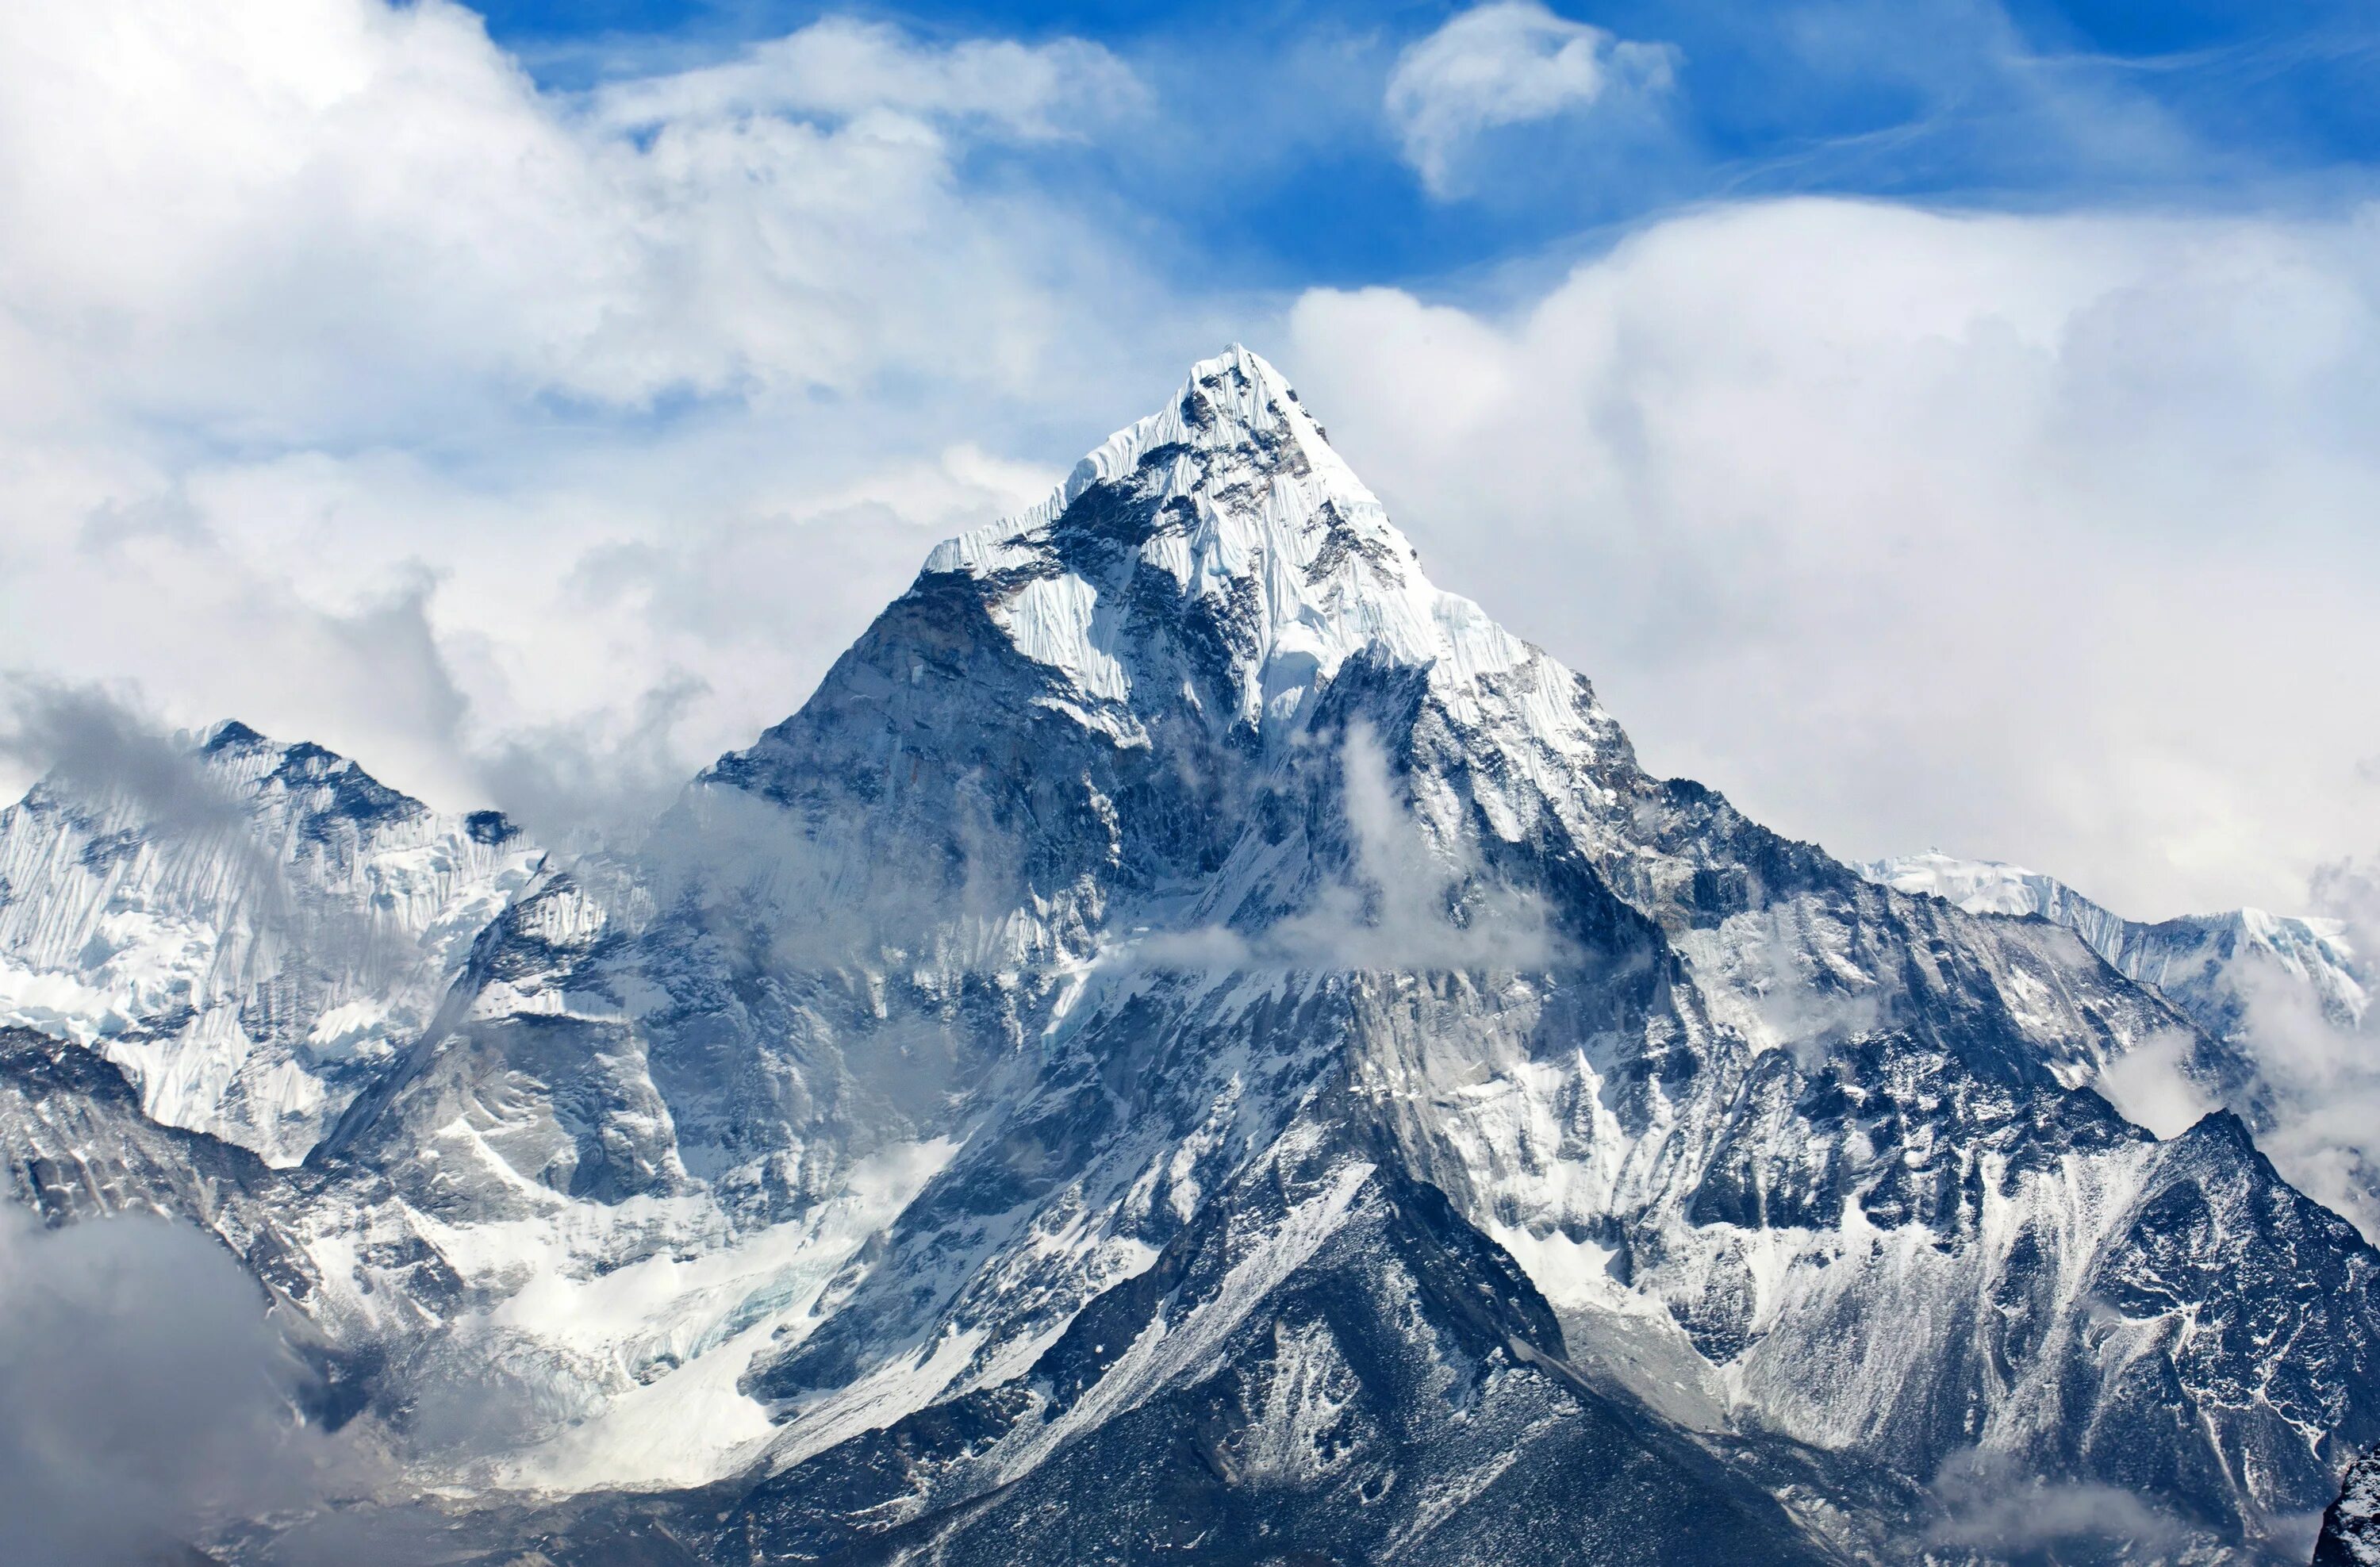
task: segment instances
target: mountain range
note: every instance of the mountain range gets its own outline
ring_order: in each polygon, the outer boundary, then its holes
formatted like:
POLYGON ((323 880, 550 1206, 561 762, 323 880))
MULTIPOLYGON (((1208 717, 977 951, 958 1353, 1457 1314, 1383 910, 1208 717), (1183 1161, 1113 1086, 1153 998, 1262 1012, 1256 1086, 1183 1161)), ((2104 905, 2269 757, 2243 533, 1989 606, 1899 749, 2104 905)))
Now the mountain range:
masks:
POLYGON ((1041 507, 941 545, 792 717, 707 769, 633 842, 544 855, 497 816, 443 817, 323 751, 221 725, 139 787, 52 779, 0 819, 0 1137, 12 1200, 53 1225, 156 1210, 218 1236, 285 1333, 303 1420, 382 1460, 370 1482, 269 1517, 213 1520, 191 1544, 225 1561, 291 1561, 325 1519, 407 1518, 407 1560, 528 1562, 2303 1561, 2350 1463, 2380 1439, 2380 1253, 2259 1148, 2258 1070, 2193 954, 2298 963, 2361 1018, 2364 980, 2344 935, 2289 926, 2193 938, 1916 864, 1857 869, 1759 826, 1704 784, 1649 774, 1586 680, 1428 581, 1416 554, 1278 371, 1234 347, 1085 459, 1041 507), (2159 1136, 2094 1088, 2142 1059, 2207 1092, 2205 1112, 2159 1136))
POLYGON ((2380 1237, 2380 1041, 2370 1002, 2375 974, 2346 922, 2337 918, 2284 917, 2252 907, 2149 923, 2122 918, 2051 877, 1998 862, 1961 860, 1933 852, 1861 864, 1861 873, 1897 890, 1942 897, 1972 912, 2039 918, 2071 929, 2111 966, 2165 997, 2218 1048, 2213 1057, 2179 1035, 2136 1052, 2102 1074, 2094 1085, 2133 1119, 2162 1132, 2176 1130, 2219 1103, 2243 1117, 2289 1179, 2357 1223, 2367 1238, 2380 1237))

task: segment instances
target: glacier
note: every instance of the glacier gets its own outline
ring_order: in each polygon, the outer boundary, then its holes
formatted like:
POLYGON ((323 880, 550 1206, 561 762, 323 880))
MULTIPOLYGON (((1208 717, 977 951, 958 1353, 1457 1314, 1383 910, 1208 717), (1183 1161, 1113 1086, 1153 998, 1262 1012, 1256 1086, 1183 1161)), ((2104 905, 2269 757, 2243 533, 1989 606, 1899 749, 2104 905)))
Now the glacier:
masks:
MULTIPOLYGON (((224 730, 197 747, 237 808, 197 835, 39 790, 1 824, 11 1025, 0 1037, 0 1136, 14 1197, 57 1223, 155 1209, 208 1228, 248 1267, 310 1366, 309 1419, 384 1450, 400 1480, 343 1510, 433 1502, 454 1560, 541 1561, 1994 1561, 2022 1555, 1976 1497, 2123 1494, 2157 1519, 2175 1561, 2301 1561, 2344 1471, 2380 1438, 2380 1252, 2274 1168, 2246 1119, 2219 1107, 2159 1138, 2092 1088, 2148 1051, 2212 1084, 2243 1069, 2194 1000, 2106 961, 2092 931, 1878 879, 1755 824, 1707 786, 1648 774, 1585 679, 1442 589, 1279 372, 1238 347, 1196 366, 1175 399, 1101 445, 1037 509, 941 545, 792 717, 707 769, 637 838, 562 858, 359 783, 352 763, 224 730), (199 958, 115 967, 86 933, 123 911, 176 919, 199 958)), ((233 1560, 271 1561, 282 1522, 200 1542, 233 1560)), ((2059 1560, 2143 1560, 2082 1523, 2059 1560)))

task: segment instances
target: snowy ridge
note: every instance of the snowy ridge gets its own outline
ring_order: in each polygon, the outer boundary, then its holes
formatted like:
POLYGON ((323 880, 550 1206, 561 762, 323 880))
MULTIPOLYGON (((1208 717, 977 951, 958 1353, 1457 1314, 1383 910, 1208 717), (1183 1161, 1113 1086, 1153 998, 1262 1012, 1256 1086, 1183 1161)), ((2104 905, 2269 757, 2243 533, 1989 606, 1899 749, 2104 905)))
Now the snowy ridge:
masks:
POLYGON ((2077 930, 2103 957, 2121 948, 2124 920, 2055 879, 2020 867, 1998 862, 1959 859, 1935 850, 1921 854, 1861 863, 1854 867, 1868 879, 1905 893, 1938 897, 1972 913, 2040 917, 2077 930))
POLYGON ((2277 1177, 2228 1114, 2158 1141, 2082 1088, 2112 1063, 2212 1041, 2059 923, 1995 917, 1874 881, 1750 821, 1711 789, 1647 775, 1585 681, 1438 589, 1274 370, 1238 348, 1197 366, 1174 403, 1109 441, 1037 512, 942 546, 795 714, 703 772, 639 846, 544 869, 502 904, 400 1059, 374 1075, 299 1181, 256 1175, 236 1204, 170 1180, 172 1144, 57 1053, 0 1054, 0 1136, 20 1199, 64 1216, 148 1202, 238 1233, 417 1477, 480 1496, 486 1549, 584 1561, 654 1529, 698 1559, 1150 1560, 1244 1549, 1248 1560, 1903 1561, 1934 1538, 1933 1478, 1970 1464, 2026 1485, 2131 1489, 2204 1560, 2282 1560, 2351 1452, 2380 1438, 2380 1254, 2277 1177), (520 1415, 492 1450, 443 1445, 425 1416, 456 1394, 520 1415))
POLYGON ((2270 966, 2308 990, 2322 1011, 2346 1027, 2358 1026, 2369 1009, 2372 977, 2339 919, 2276 915, 2252 907, 2150 923, 2128 920, 2082 896, 2057 879, 2000 862, 1963 860, 1933 851, 1859 864, 1856 869, 1871 880, 1904 893, 1939 897, 1973 913, 2039 917, 2073 929, 2121 973, 2159 990, 2209 1031, 2225 1035, 2238 1028, 2241 966, 2270 966))
POLYGON ((172 798, 140 798, 118 790, 90 796, 54 779, 0 815, 0 1022, 29 1026, 99 1050, 132 1075, 148 1113, 164 1124, 218 1135, 283 1166, 298 1162, 375 1068, 425 1024, 475 939, 526 881, 540 856, 495 816, 443 817, 381 785, 351 762, 310 746, 281 746, 232 723, 188 742, 188 772, 172 798))

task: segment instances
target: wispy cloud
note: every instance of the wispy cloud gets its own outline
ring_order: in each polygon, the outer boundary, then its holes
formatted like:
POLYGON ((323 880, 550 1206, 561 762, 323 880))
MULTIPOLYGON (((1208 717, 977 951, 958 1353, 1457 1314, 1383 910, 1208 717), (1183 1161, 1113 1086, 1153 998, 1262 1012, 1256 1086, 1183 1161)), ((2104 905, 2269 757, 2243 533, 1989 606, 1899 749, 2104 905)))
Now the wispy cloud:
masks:
MULTIPOLYGON (((2292 1184, 2356 1223, 2366 1236, 2380 1242, 2380 1008, 2368 1004, 2358 1018, 2278 969, 2243 967, 2245 1043, 2255 1063, 2270 1124, 2258 1141, 2292 1184)), ((2344 942, 2368 981, 2380 978, 2380 866, 2350 857, 2319 868, 2310 887, 2313 913, 2343 922, 2344 942)))
POLYGON ((892 26, 831 16, 791 34, 752 45, 726 63, 608 84, 592 93, 593 113, 603 124, 632 129, 759 115, 850 116, 892 112, 936 121, 960 121, 1031 140, 1079 133, 1148 104, 1147 91, 1129 66, 1099 44, 1067 37, 1037 46, 1002 39, 962 40, 942 48, 922 46, 892 26))
POLYGON ((2161 1138, 2170 1138, 2188 1129, 2216 1105, 2204 1087, 2183 1069, 2200 1048, 2194 1037, 2176 1029, 2153 1036, 2107 1065, 2092 1085, 2126 1118, 2161 1138))
POLYGON ((123 799, 140 819, 163 833, 182 834, 240 827, 246 819, 238 803, 200 765, 186 736, 176 736, 136 707, 132 699, 91 685, 76 686, 23 672, 0 677, 0 755, 48 776, 67 793, 86 797, 123 799))
POLYGON ((2043 1566, 2071 1559, 2074 1552, 2117 1551, 2119 1559, 2160 1560, 2187 1543, 2185 1533, 2174 1520, 2131 1492, 2103 1485, 2058 1485, 2019 1477, 2006 1464, 1977 1454, 1964 1454, 1946 1464, 1933 1485, 1934 1515, 1926 1529, 1926 1543, 1937 1547, 1981 1549, 1996 1559, 2043 1566))

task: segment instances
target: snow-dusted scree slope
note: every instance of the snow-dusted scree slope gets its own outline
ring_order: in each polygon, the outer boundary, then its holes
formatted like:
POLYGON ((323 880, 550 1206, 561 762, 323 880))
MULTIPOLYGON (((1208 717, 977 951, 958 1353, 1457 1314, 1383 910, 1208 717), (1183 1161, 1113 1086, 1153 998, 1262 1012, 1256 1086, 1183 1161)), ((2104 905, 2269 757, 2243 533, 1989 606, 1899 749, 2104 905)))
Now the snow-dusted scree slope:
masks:
POLYGON ((1755 825, 1702 785, 1648 776, 1585 681, 1442 591, 1276 371, 1241 349, 1198 365, 1174 402, 1105 443, 1036 512, 942 546, 795 716, 704 773, 639 845, 540 870, 481 933, 437 1014, 360 1088, 302 1169, 186 1180, 125 1090, 38 1040, 0 1054, 0 1137, 23 1196, 56 1217, 150 1204, 217 1226, 303 1322, 332 1406, 381 1432, 418 1480, 478 1498, 454 1535, 495 1560, 613 1561, 1768 1561, 2114 1556, 2107 1527, 2155 1542, 2121 1559, 2300 1560, 2350 1458, 2380 1436, 2380 1254, 2281 1180, 2228 1113, 2160 1142, 2084 1087, 2138 1050, 2179 1037, 2219 1071, 2221 1046, 2059 925, 1987 917, 1888 888, 1755 825))

